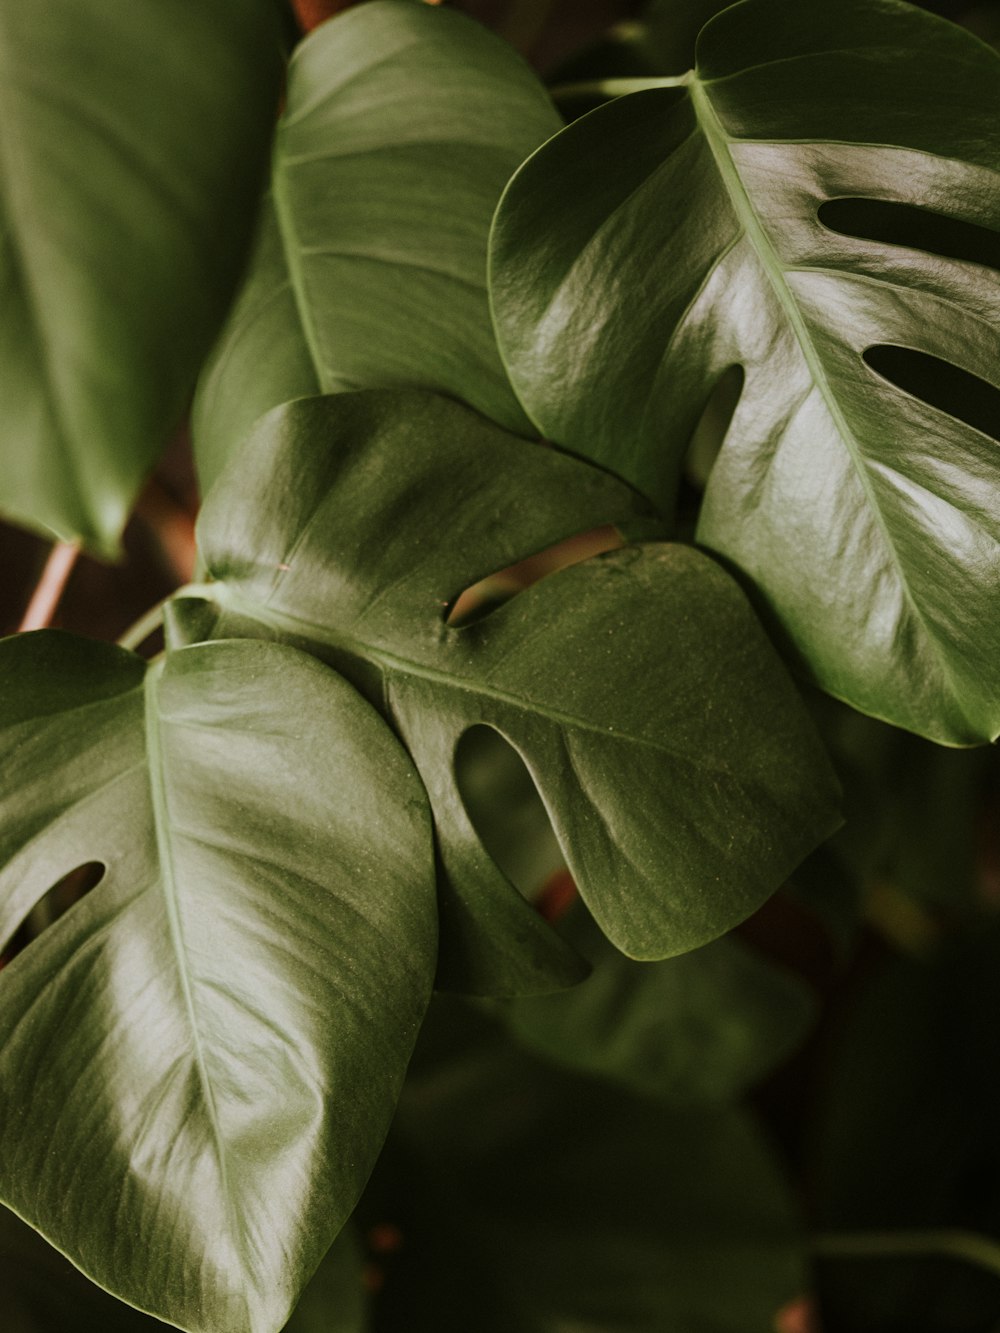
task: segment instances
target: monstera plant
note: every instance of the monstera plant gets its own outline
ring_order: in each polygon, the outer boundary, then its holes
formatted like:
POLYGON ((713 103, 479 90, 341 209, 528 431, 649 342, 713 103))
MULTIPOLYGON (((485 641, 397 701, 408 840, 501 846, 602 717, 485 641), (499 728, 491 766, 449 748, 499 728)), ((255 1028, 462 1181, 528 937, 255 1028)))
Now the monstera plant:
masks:
POLYGON ((114 644, 43 624, 0 640, 0 1268, 15 1333, 172 1326, 193 1332, 671 1333, 983 1327, 1000 1308, 1000 1173, 990 1130, 1000 1093, 987 1042, 997 1005, 994 740, 1000 732, 1000 58, 972 33, 899 0, 657 3, 542 81, 511 45, 467 15, 414 0, 287 8, 278 0, 156 0, 131 12, 102 0, 0 1, 3 394, 0 405, 3 514, 68 551, 120 559, 123 527, 162 445, 189 416, 201 493, 196 572, 114 644), (775 941, 774 922, 819 942, 823 968, 775 941), (705 20, 689 67, 674 63, 692 13, 705 20), (793 1078, 792 1113, 774 1111, 781 1078, 793 1078))

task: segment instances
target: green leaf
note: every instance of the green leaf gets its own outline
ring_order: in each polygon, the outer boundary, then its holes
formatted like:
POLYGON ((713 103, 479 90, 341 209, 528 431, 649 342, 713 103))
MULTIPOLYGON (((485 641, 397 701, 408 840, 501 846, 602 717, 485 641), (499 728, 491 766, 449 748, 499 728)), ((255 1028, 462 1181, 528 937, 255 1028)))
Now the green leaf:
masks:
POLYGON ((329 668, 289 647, 261 642, 214 643, 180 650, 154 666, 111 646, 44 630, 0 643, 2 789, 0 808, 0 948, 52 881, 80 862, 99 859, 107 869, 102 881, 6 966, 0 980, 0 1196, 94 1280, 124 1300, 195 1333, 275 1333, 352 1208, 380 1147, 432 983, 435 954, 432 848, 426 805, 417 777, 381 718, 329 668))
POLYGON ((793 1053, 816 1018, 817 1004, 809 987, 792 973, 770 963, 732 934, 684 955, 658 963, 636 963, 614 950, 583 911, 575 909, 565 921, 570 939, 594 967, 591 977, 563 993, 498 1002, 498 1013, 516 1037, 554 1062, 611 1079, 677 1107, 731 1103, 793 1053))
POLYGON ((200 390, 194 429, 202 483, 211 483, 257 416, 287 400, 313 393, 372 387, 416 386, 437 389, 466 401, 513 431, 532 433, 501 366, 491 326, 486 293, 486 249, 491 216, 508 178, 523 159, 563 124, 541 85, 513 49, 466 17, 427 5, 373 0, 320 25, 298 48, 291 64, 287 104, 275 145, 272 183, 249 280, 200 390))
POLYGON ((153 5, 124 5, 105 0, 49 0, 45 5, 4 3, 0 12, 0 116, 0 361, 3 365, 3 419, 0 431, 1 511, 15 520, 107 555, 117 554, 119 535, 142 479, 186 407, 199 367, 226 313, 246 250, 280 86, 282 67, 277 6, 270 0, 163 0, 153 5))
POLYGON ((697 68, 682 83, 621 98, 577 122, 535 155, 514 179, 499 208, 492 240, 492 294, 502 349, 516 389, 541 432, 613 469, 669 507, 687 442, 713 388, 734 363, 745 368, 745 387, 706 493, 698 538, 743 571, 790 651, 825 689, 856 708, 948 744, 976 744, 1000 733, 1000 655, 993 603, 1000 568, 997 465, 1000 284, 994 269, 1000 225, 1000 59, 968 34, 907 4, 853 0, 834 7, 810 0, 790 12, 785 0, 745 0, 716 17, 700 34, 697 68))
POLYGON ((423 392, 370 392, 290 402, 262 419, 204 505, 198 528, 202 560, 214 581, 204 592, 220 611, 215 626, 196 613, 189 631, 205 637, 270 631, 320 652, 379 703, 408 747, 428 790, 450 893, 442 905, 443 927, 461 939, 453 955, 468 959, 462 986, 530 987, 538 931, 553 937, 484 852, 456 785, 454 755, 463 732, 480 723, 494 728, 521 754, 544 801, 568 865, 602 929, 630 956, 655 959, 698 946, 749 914, 837 823, 835 782, 792 686, 738 587, 714 562, 691 548, 662 544, 630 545, 545 578, 485 618, 458 628, 446 624, 447 608, 475 581, 576 532, 644 519, 645 502, 614 478, 576 460, 516 439, 456 403, 423 392))
POLYGON ((693 1112, 670 1110, 597 1081, 562 1073, 495 1039, 481 1041, 406 1084, 393 1140, 408 1151, 414 1178, 407 1193, 399 1274, 389 1273, 384 1296, 390 1312, 409 1312, 406 1329, 486 1333, 662 1333, 668 1330, 710 1330, 714 1333, 771 1333, 777 1309, 800 1292, 805 1284, 797 1221, 787 1187, 751 1119, 738 1111, 703 1108, 693 1112))

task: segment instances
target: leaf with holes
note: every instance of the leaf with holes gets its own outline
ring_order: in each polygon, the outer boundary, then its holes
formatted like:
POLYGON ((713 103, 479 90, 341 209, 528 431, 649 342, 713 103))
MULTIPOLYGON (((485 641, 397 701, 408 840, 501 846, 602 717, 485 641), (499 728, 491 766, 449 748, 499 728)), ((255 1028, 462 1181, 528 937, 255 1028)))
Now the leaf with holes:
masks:
POLYGON ((0 441, 0 512, 63 539, 81 540, 101 555, 116 555, 120 531, 146 472, 187 406, 198 369, 225 315, 248 243, 281 81, 278 11, 272 0, 166 0, 155 5, 116 5, 103 0, 49 0, 44 4, 4 4, 0 13, 0 115, 0 345, 4 414, 0 441))
POLYGON ((792 653, 825 689, 859 709, 943 742, 968 745, 996 737, 1000 728, 1000 653, 994 597, 1000 572, 1000 470, 997 463, 1000 282, 995 271, 1000 243, 1000 58, 968 33, 896 0, 789 5, 782 0, 742 0, 706 25, 699 40, 697 66, 681 84, 622 97, 573 125, 535 155, 513 180, 498 210, 492 242, 492 291, 502 350, 525 408, 545 434, 602 462, 669 506, 686 443, 713 387, 734 363, 745 368, 745 386, 705 496, 698 538, 741 568, 792 653))
POLYGON ((182 649, 152 667, 120 649, 48 630, 1 642, 0 949, 52 881, 81 861, 100 859, 105 878, 5 966, 0 981, 0 1197, 98 1283, 130 1303, 194 1333, 276 1333, 357 1198, 381 1145, 432 984, 436 947, 433 849, 425 798, 417 775, 380 717, 326 666, 288 646, 259 642, 214 643, 182 649))
POLYGON ((568 864, 603 930, 636 958, 658 958, 697 946, 750 913, 836 824, 836 783, 793 687, 738 587, 711 559, 690 548, 656 543, 627 546, 545 578, 485 618, 455 628, 446 623, 446 611, 473 581, 579 531, 642 521, 647 506, 630 488, 591 466, 508 435, 461 405, 420 391, 371 391, 290 402, 262 419, 206 502, 198 524, 202 562, 215 581, 202 590, 218 613, 174 612, 173 634, 278 633, 320 652, 374 699, 397 728, 418 767, 430 798, 451 893, 441 908, 462 985, 486 989, 532 985, 528 930, 549 932, 487 857, 462 801, 455 776, 455 749, 467 728, 493 726, 522 755, 543 798, 568 864))
POLYGON ((399 0, 371 0, 322 25, 296 50, 290 69, 286 111, 278 127, 271 186, 250 278, 199 392, 195 422, 196 449, 203 482, 211 482, 257 416, 286 400, 318 392, 411 385, 441 390, 468 402, 513 431, 532 430, 507 382, 492 333, 486 293, 486 249, 491 216, 506 181, 525 156, 563 125, 541 84, 511 48, 464 15, 399 0))

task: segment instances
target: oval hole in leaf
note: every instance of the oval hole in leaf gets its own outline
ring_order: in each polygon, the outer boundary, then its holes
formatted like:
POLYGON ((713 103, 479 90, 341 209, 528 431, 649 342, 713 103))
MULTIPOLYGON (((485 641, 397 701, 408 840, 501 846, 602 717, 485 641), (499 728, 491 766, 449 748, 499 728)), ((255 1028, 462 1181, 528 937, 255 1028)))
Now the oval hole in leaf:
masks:
POLYGON ((481 724, 469 728, 459 739, 455 753, 456 782, 464 807, 483 846, 504 874, 526 898, 533 899, 548 879, 566 865, 538 790, 520 754, 495 729, 481 724))
POLYGON ((82 864, 67 873, 51 886, 31 909, 12 935, 8 947, 0 953, 0 966, 9 962, 77 903, 98 884, 104 876, 106 868, 102 862, 91 861, 82 864))
POLYGON ((818 209, 819 220, 828 229, 844 235, 923 250, 928 253, 976 263, 1000 270, 1000 232, 912 205, 882 200, 849 197, 827 200, 818 209))
POLYGON ((466 588, 452 603, 446 615, 446 623, 453 628, 461 627, 482 619, 524 590, 548 575, 604 552, 620 548, 624 543, 615 527, 607 525, 565 539, 501 570, 489 575, 466 588))
POLYGON ((685 476, 698 490, 703 490, 733 418, 742 392, 745 376, 743 367, 737 364, 727 368, 717 381, 708 398, 692 434, 685 461, 685 476))
POLYGON ((905 392, 961 421, 988 436, 1000 441, 1000 390, 981 378, 945 360, 911 348, 888 344, 868 346, 862 357, 872 370, 905 392))

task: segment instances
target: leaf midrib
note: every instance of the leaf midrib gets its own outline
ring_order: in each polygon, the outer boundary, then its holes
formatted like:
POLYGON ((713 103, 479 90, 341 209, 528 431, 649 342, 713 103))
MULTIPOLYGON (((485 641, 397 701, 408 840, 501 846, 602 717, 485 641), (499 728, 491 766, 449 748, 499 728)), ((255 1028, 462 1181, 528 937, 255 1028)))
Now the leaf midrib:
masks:
POLYGON ((330 380, 320 346, 318 332, 306 286, 301 244, 294 219, 294 208, 288 196, 289 190, 288 170, 283 155, 280 131, 273 150, 273 174, 271 195, 287 273, 303 337, 312 367, 318 390, 323 393, 332 392, 335 387, 330 380))
POLYGON ((761 261, 773 289, 791 326, 813 378, 817 384, 840 432, 852 453, 856 466, 861 472, 859 447, 834 395, 824 367, 815 347, 808 327, 785 277, 785 269, 756 211, 734 161, 729 146, 730 141, 701 81, 696 76, 690 83, 690 93, 698 119, 730 200, 742 227, 761 261))
POLYGON ((951 665, 912 592, 896 547, 872 488, 860 445, 841 409, 807 324, 786 278, 786 270, 763 225, 740 175, 730 149, 731 137, 727 134, 706 90, 707 85, 693 71, 688 86, 695 113, 733 209, 760 262, 791 327, 810 374, 851 457, 855 473, 867 499, 869 511, 877 523, 896 572, 900 587, 912 614, 922 627, 925 638, 944 677, 950 682, 957 697, 959 693, 951 665))
POLYGON ((151 806, 155 830, 160 875, 170 936, 184 1003, 192 1036, 192 1048, 204 1105, 208 1115, 219 1169, 226 1210, 230 1220, 230 1234, 239 1251, 245 1271, 247 1267, 247 1239, 241 1216, 235 1206, 230 1186, 226 1145, 203 1049, 178 902, 173 852, 167 830, 171 822, 165 772, 165 761, 160 733, 161 725, 158 691, 165 664, 161 661, 149 667, 145 681, 147 763, 151 806))
POLYGON ((533 708, 521 696, 478 682, 470 682, 462 677, 407 658, 353 636, 333 632, 327 627, 272 607, 240 592, 230 583, 220 580, 209 584, 191 585, 182 591, 182 595, 207 597, 226 609, 292 636, 313 641, 376 665, 388 675, 413 676, 448 689, 488 698, 523 713, 532 711, 561 728, 621 741, 669 756, 690 768, 711 773, 744 786, 744 782, 727 768, 705 762, 700 754, 694 755, 624 729, 602 727, 579 716, 545 706, 533 708))

